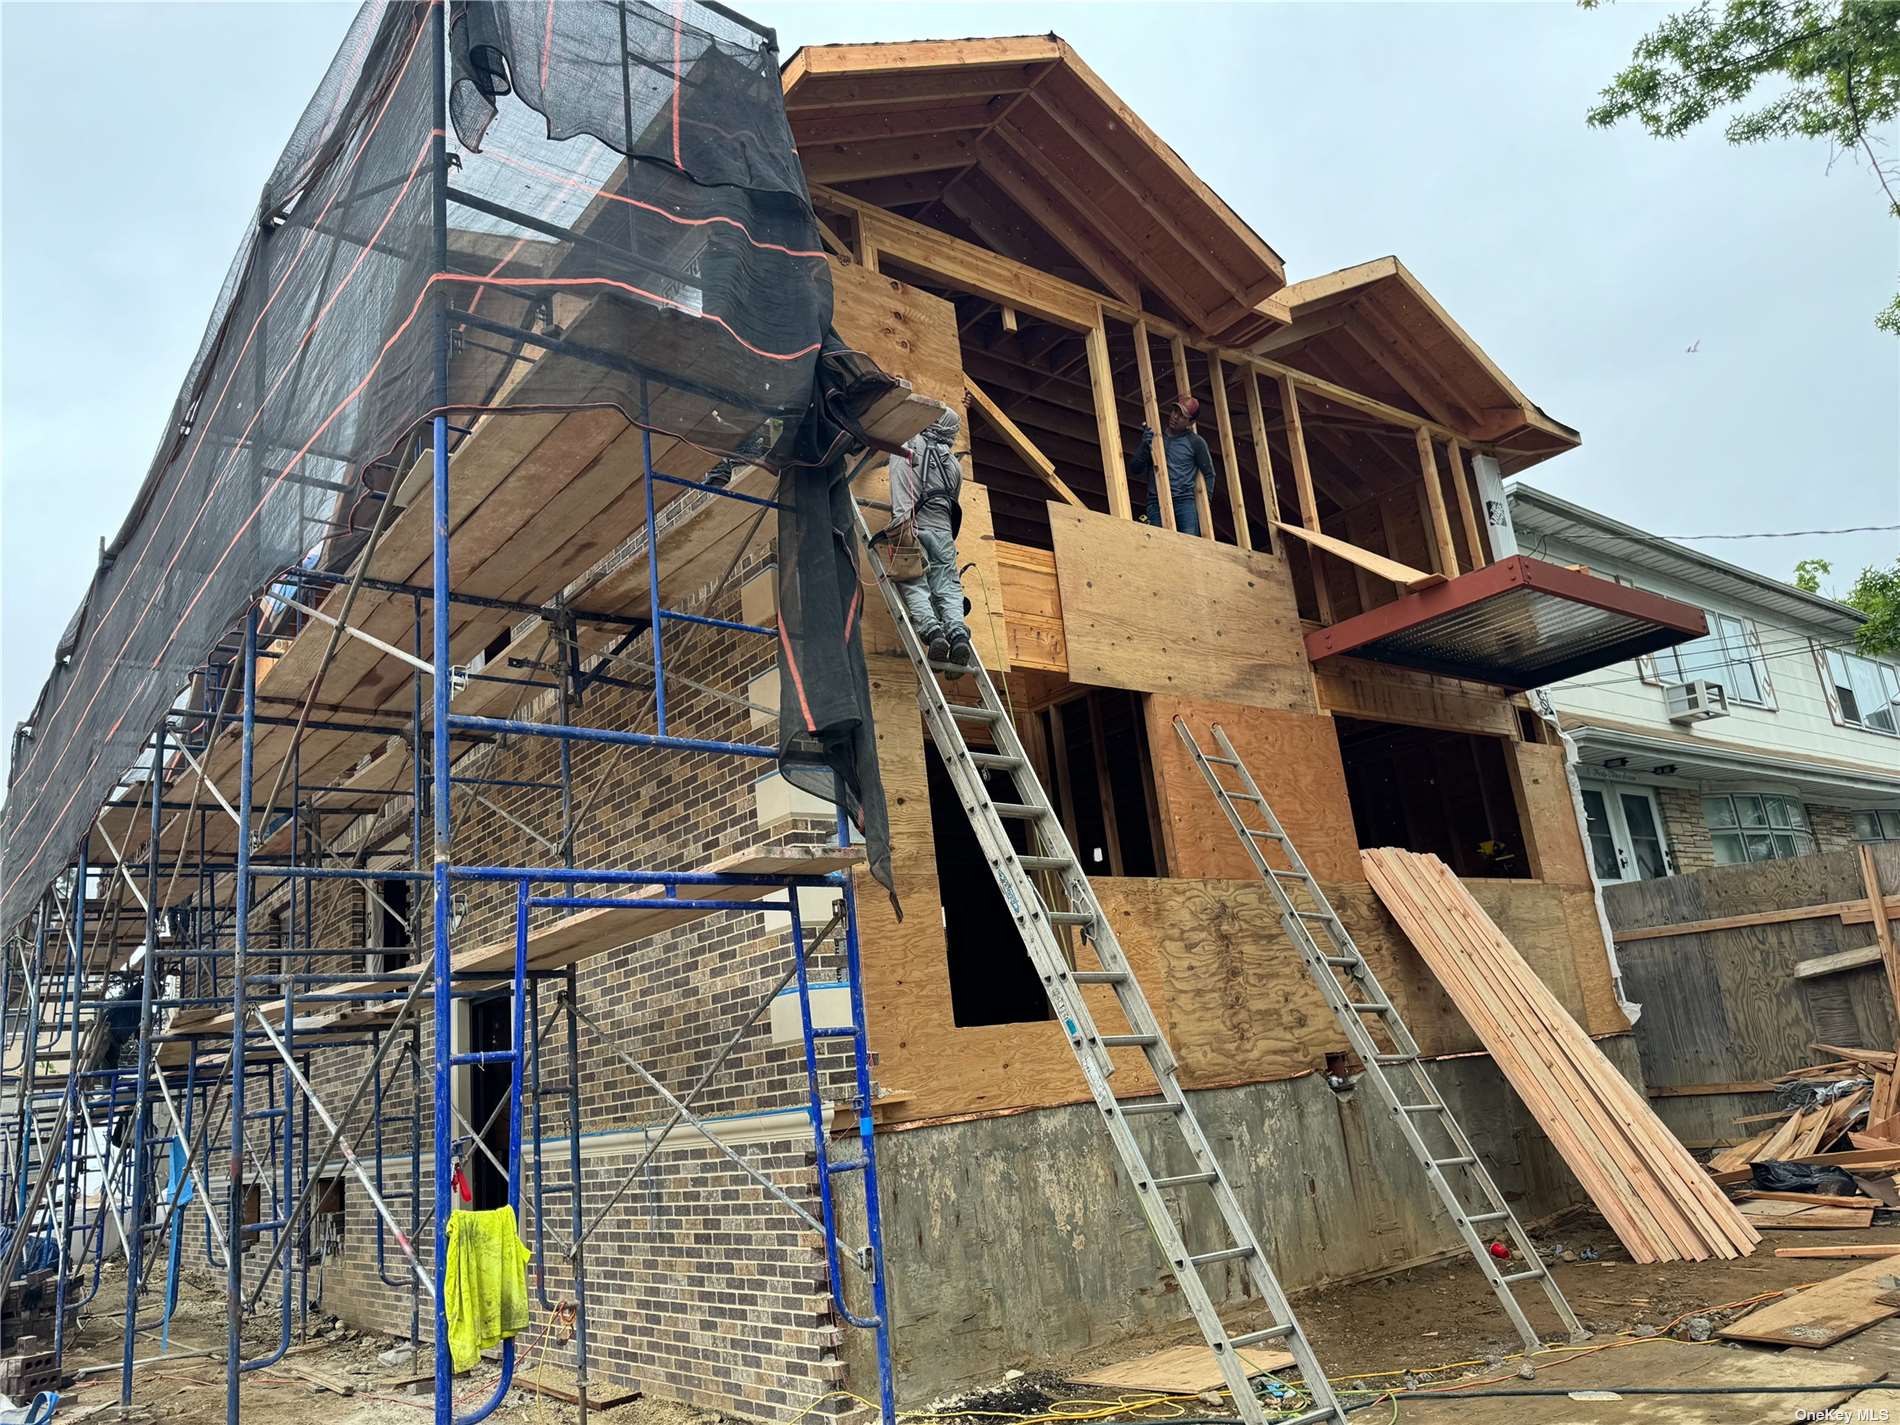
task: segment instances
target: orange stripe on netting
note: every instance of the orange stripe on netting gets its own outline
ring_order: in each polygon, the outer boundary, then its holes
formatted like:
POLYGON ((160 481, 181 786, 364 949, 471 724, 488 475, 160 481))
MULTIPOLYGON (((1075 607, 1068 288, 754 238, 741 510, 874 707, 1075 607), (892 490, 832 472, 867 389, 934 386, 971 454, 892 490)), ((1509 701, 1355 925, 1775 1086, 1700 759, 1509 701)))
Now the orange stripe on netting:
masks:
POLYGON ((456 273, 436 273, 430 281, 446 281, 479 286, 493 284, 515 287, 579 287, 604 286, 622 290, 699 320, 707 321, 721 328, 737 343, 757 356, 778 361, 795 361, 818 351, 822 343, 815 341, 791 352, 773 352, 754 345, 717 314, 694 310, 675 300, 632 284, 605 277, 573 278, 495 278, 456 273))
MULTIPOLYGON (((398 71, 398 82, 393 84, 352 155, 338 172, 339 181, 307 230, 289 265, 254 320, 237 355, 232 361, 225 380, 210 414, 197 424, 199 429, 210 430, 219 414, 240 366, 264 319, 297 269, 317 234, 321 222, 343 192, 342 179, 350 174, 361 159, 378 129, 416 53, 427 26, 419 25, 398 71)), ((163 522, 186 482, 205 443, 202 438, 193 448, 185 466, 151 527, 155 531, 163 522)), ((110 604, 95 622, 102 625, 112 614, 121 598, 136 582, 133 578, 154 546, 155 540, 147 540, 110 604)), ((68 683, 47 721, 56 720, 67 699, 82 680, 75 676, 68 683)), ((23 777, 31 767, 39 745, 35 745, 17 771, 16 778, 23 777)), ((76 669, 88 661, 93 645, 89 644, 76 669)), ((93 692, 95 702, 102 689, 102 684, 95 681, 93 692)), ((66 753, 63 749, 52 770, 56 772, 66 753)), ((129 637, 115 657, 122 656, 130 641, 129 637)), ((90 712, 91 702, 84 711, 90 712)))
POLYGON ((663 208, 613 191, 605 187, 592 187, 586 182, 501 153, 491 152, 483 156, 565 186, 581 190, 591 198, 603 198, 630 205, 682 226, 728 225, 740 231, 751 245, 760 250, 777 251, 793 257, 822 259, 826 256, 822 249, 803 250, 756 239, 742 222, 725 215, 691 218, 670 212, 663 208))
MULTIPOLYGON (((363 263, 374 249, 421 171, 423 162, 429 155, 436 138, 441 136, 440 131, 432 131, 420 149, 409 173, 376 229, 364 243, 345 276, 323 305, 298 341, 296 349, 300 350, 305 346, 348 287, 363 263)), ((203 503, 174 550, 172 557, 162 573, 167 576, 189 543, 191 535, 210 504, 225 476, 234 466, 245 447, 255 425, 260 420, 265 409, 293 368, 293 364, 288 360, 264 395, 246 426, 234 443, 223 467, 216 475, 203 503)), ((274 481, 242 527, 247 528, 264 502, 275 489, 278 482, 274 481)), ((181 624, 206 586, 202 584, 197 594, 179 617, 181 624)), ((145 616, 141 612, 140 621, 133 626, 134 634, 145 616)), ((158 667, 158 660, 154 660, 153 667, 158 667)), ((297 460, 305 453, 300 450, 297 460)), ((428 290, 426 282, 422 290, 428 290)))
POLYGON ((680 120, 682 47, 682 32, 684 0, 676 0, 673 42, 673 85, 672 106, 673 156, 675 166, 684 171, 681 153, 680 120))
MULTIPOLYGON (((259 402, 257 408, 235 443, 223 466, 213 477, 204 499, 190 524, 175 544, 172 554, 160 576, 161 582, 168 576, 189 544, 190 537, 217 494, 220 486, 241 454, 253 428, 261 416, 265 407, 293 368, 293 362, 289 358, 270 388, 259 402)), ((420 170, 420 158, 427 155, 438 133, 433 130, 419 154, 417 163, 402 188, 397 194, 384 218, 382 223, 364 246, 350 270, 300 339, 296 349, 301 348, 309 339, 361 265, 378 240, 420 170)), ((239 530, 239 536, 254 522, 257 514, 291 468, 300 461, 303 455, 328 426, 329 420, 321 427, 282 474, 269 486, 239 530)), ((230 547, 234 547, 237 541, 235 535, 232 543, 207 575, 185 610, 177 616, 177 621, 181 626, 228 555, 230 547)), ((131 642, 156 604, 150 602, 141 611, 125 638, 113 661, 123 657, 131 642)), ((107 679, 96 679, 92 694, 78 716, 82 721, 88 715, 107 686, 107 679)), ((125 708, 104 735, 104 740, 108 741, 116 734, 130 710, 131 703, 136 700, 127 698, 125 708)), ((66 754, 74 744, 70 739, 62 748, 59 756, 49 771, 45 781, 49 781, 63 763, 66 754)), ((163 647, 150 666, 150 671, 157 671, 163 660, 165 651, 163 647)), ((50 826, 47 835, 28 859, 29 861, 37 856, 52 833, 50 826)), ((133 573, 143 561, 143 552, 140 561, 134 565, 133 573)), ((414 312, 404 324, 404 329, 413 319, 414 312)), ((15 880, 26 870, 23 865, 21 871, 16 873, 15 880)), ((129 576, 125 587, 130 588, 132 582, 129 576)), ((354 400, 355 391, 345 401, 354 400)), ((11 881, 5 890, 9 891, 13 888, 11 881)), ((428 287, 427 283, 422 290, 426 294, 428 287)), ((380 365, 381 359, 380 353, 376 365, 380 365)), ((76 679, 69 687, 78 684, 76 679)), ((76 783, 74 795, 78 794, 76 783)), ((418 307, 422 299, 419 295, 418 307)), ((147 549, 153 547, 148 542, 147 549)), ((399 327, 397 335, 402 331, 399 327)), ((60 815, 64 815, 64 807, 60 815)), ((71 804, 70 797, 67 806, 71 804)))
POLYGON ((844 641, 848 644, 862 600, 862 586, 854 584, 853 598, 847 612, 847 616, 844 622, 844 641))
POLYGON ((544 24, 543 47, 540 60, 540 68, 541 102, 544 108, 547 106, 546 90, 548 85, 554 21, 554 8, 555 0, 548 0, 544 24))
MULTIPOLYGON (((369 369, 360 380, 329 413, 265 490, 220 555, 179 617, 180 624, 189 615, 230 553, 258 516, 277 488, 301 462, 315 444, 349 405, 367 388, 388 353, 414 322, 436 279, 432 278, 420 290, 410 313, 386 340, 369 369)), ((365 251, 376 241, 372 238, 365 251)))
POLYGON ((815 734, 816 725, 808 703, 804 686, 785 626, 782 611, 778 620, 778 626, 781 644, 784 650, 786 666, 790 674, 807 730, 815 734))

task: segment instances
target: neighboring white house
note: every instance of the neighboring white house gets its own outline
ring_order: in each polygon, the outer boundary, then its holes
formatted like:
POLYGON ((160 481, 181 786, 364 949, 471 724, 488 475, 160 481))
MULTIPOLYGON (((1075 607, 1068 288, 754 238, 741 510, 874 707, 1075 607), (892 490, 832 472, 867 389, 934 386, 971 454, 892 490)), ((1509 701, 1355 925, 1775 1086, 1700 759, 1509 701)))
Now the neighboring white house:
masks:
POLYGON ((1706 637, 1647 657, 1552 685, 1537 693, 1577 745, 1585 828, 1598 881, 1611 882, 1690 872, 1714 865, 1781 858, 1879 839, 1900 841, 1900 665, 1857 655, 1853 639, 1865 616, 1851 608, 1668 541, 1528 486, 1512 485, 1508 504, 1520 552, 1558 564, 1583 566, 1628 585, 1697 605, 1709 617, 1706 637))

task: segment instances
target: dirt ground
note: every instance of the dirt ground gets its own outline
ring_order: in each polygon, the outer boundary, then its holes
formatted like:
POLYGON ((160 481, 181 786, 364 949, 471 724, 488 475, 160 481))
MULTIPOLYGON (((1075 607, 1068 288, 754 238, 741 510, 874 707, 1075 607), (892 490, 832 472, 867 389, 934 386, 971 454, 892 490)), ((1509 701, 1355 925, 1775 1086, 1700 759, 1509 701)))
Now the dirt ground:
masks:
MULTIPOLYGON (((1463 1378, 1512 1381, 1519 1341, 1470 1263, 1462 1256, 1381 1279, 1323 1289, 1296 1297, 1295 1306, 1329 1374, 1342 1390, 1376 1391, 1463 1378)), ((1860 1264, 1777 1259, 1775 1246, 1900 1242, 1900 1225, 1844 1232, 1773 1232, 1750 1259, 1638 1266, 1594 1214, 1580 1213, 1535 1234, 1574 1310, 1599 1343, 1619 1338, 1705 1334, 1759 1299, 1860 1264)), ((245 1376, 240 1415, 250 1425, 357 1425, 415 1425, 433 1409, 428 1387, 389 1383, 428 1370, 428 1351, 412 1366, 378 1360, 395 1343, 312 1316, 308 1336, 278 1365, 245 1376)), ((205 1281, 184 1289, 171 1331, 173 1352, 215 1351, 136 1369, 132 1420, 215 1423, 225 1418, 224 1307, 221 1285, 205 1281)), ((940 1412, 990 1410, 1028 1417, 1063 1408, 1057 1402, 1089 1393, 1063 1385, 1060 1372, 1136 1356, 1195 1336, 1190 1326, 1026 1375, 1014 1372, 986 1392, 934 1406, 940 1412)), ((124 1276, 111 1266, 67 1356, 68 1371, 120 1361, 124 1276)), ((117 1418, 117 1369, 80 1377, 65 1391, 55 1425, 117 1418)), ((715 1425, 720 1417, 705 1410, 642 1398, 604 1413, 608 1425, 715 1425)), ((575 1406, 515 1389, 493 1418, 525 1425, 569 1425, 578 1418, 575 1406)), ((1616 1352, 1567 1368, 1600 1389, 1627 1384, 1616 1352)), ((498 1374, 487 1364, 456 1383, 461 1411, 487 1400, 498 1374)), ((246 1323, 246 1352, 257 1357, 275 1346, 277 1322, 268 1314, 246 1323)), ((159 1355, 158 1335, 141 1327, 137 1358, 159 1355)), ((1405 1419, 1410 1410, 1401 1403, 1367 1413, 1370 1420, 1405 1419)), ((1227 1401, 1216 1396, 1193 1408, 1211 1415, 1231 1414, 1227 1401)), ((1545 1308, 1532 1319, 1552 1339, 1557 1321, 1545 1308)), ((1183 1412, 1179 1402, 1141 1412, 1152 1420, 1183 1412)), ((1572 1402, 1567 1420, 1605 1419, 1572 1402)), ((538 1321, 530 1341, 553 1354, 538 1321)))

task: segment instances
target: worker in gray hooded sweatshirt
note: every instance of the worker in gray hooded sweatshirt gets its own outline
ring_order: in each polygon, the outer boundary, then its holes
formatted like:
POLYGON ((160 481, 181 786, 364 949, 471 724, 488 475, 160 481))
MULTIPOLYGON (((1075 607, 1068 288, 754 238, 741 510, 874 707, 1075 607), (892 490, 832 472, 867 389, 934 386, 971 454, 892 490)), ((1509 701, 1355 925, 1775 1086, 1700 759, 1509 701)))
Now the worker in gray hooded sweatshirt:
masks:
POLYGON ((965 602, 958 569, 953 523, 963 479, 959 460, 952 447, 962 425, 957 412, 946 406, 936 420, 889 460, 893 529, 897 530, 908 521, 924 557, 924 576, 898 584, 911 620, 932 661, 973 666, 971 639, 963 618, 965 602))

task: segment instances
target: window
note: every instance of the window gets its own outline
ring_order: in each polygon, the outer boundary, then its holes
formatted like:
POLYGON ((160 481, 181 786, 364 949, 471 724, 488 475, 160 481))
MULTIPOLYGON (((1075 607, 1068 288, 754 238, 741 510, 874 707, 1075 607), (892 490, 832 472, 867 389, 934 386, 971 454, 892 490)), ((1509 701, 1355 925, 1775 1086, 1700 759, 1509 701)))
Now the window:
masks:
POLYGON ((1716 864, 1729 864, 1790 858, 1815 851, 1814 839, 1802 804, 1794 798, 1774 795, 1738 794, 1704 797, 1705 818, 1711 833, 1716 864))
POLYGON ((1855 840, 1864 842, 1881 841, 1900 841, 1900 810, 1879 810, 1853 813, 1854 833, 1855 840))
POLYGON ((1771 705, 1771 691, 1760 646, 1753 627, 1744 621, 1724 614, 1707 612, 1709 632, 1701 638, 1659 652, 1653 656, 1660 680, 1667 684, 1705 679, 1722 685, 1730 701, 1765 707, 1771 705))
POLYGON ((1892 735, 1900 732, 1900 673, 1891 665, 1840 650, 1828 649, 1824 656, 1833 707, 1842 723, 1892 735))
POLYGON ((410 887, 406 880, 388 879, 364 884, 361 889, 365 917, 366 967, 370 974, 388 974, 409 965, 413 943, 410 925, 410 887))

